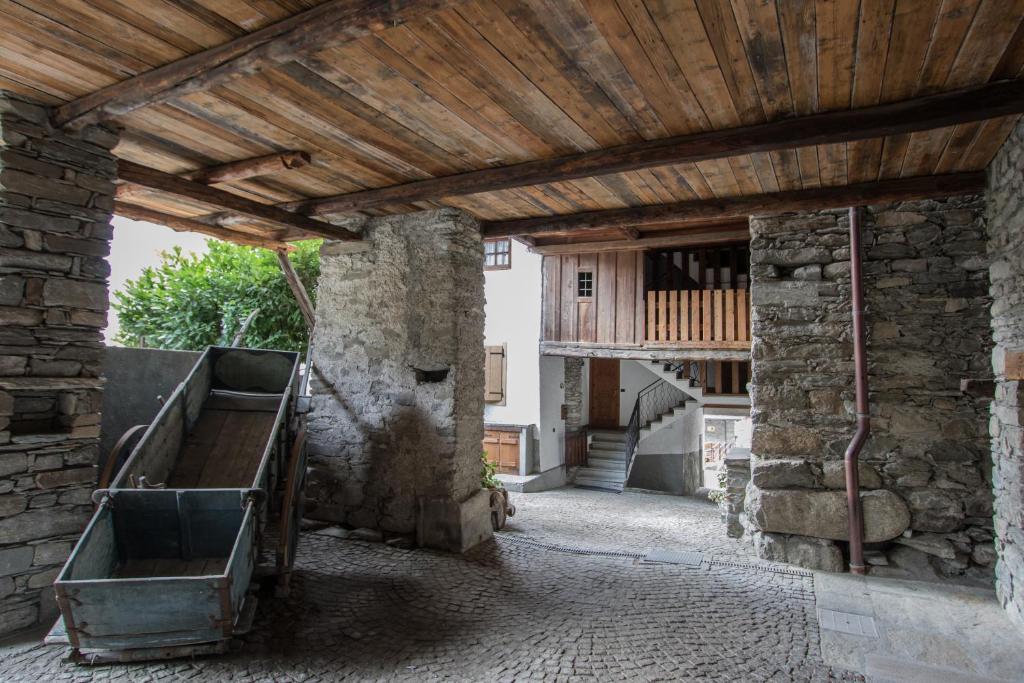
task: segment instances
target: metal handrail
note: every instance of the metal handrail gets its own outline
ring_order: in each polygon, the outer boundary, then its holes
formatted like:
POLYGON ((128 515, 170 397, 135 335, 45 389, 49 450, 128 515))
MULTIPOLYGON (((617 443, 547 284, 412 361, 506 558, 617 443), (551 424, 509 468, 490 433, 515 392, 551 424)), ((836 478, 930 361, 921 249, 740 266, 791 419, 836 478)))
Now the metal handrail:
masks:
POLYGON ((640 436, 640 430, 670 410, 684 404, 688 397, 686 393, 676 387, 665 379, 658 379, 645 387, 639 392, 626 431, 625 451, 627 456, 626 477, 627 482, 632 468, 640 436))

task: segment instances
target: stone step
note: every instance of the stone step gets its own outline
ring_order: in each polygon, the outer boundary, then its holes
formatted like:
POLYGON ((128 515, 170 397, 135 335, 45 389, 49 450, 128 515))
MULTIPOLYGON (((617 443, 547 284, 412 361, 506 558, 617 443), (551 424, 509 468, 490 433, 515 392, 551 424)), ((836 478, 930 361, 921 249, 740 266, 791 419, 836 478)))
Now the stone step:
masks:
POLYGON ((593 488, 607 490, 612 492, 621 493, 624 487, 622 483, 616 484, 611 482, 586 478, 578 475, 574 483, 576 486, 593 488))
POLYGON ((591 444, 590 448, 590 452, 593 453, 599 452, 610 456, 615 454, 624 455, 624 444, 591 444))
POLYGON ((623 468, 610 469, 591 467, 582 467, 577 470, 577 478, 582 477, 596 480, 616 482, 622 483, 625 478, 625 472, 623 468))
POLYGON ((625 432, 613 431, 591 431, 590 433, 593 441, 605 441, 624 442, 626 438, 625 432))
POLYGON ((592 454, 588 457, 587 466, 591 468, 608 469, 624 472, 625 468, 625 458, 620 459, 596 457, 592 454))

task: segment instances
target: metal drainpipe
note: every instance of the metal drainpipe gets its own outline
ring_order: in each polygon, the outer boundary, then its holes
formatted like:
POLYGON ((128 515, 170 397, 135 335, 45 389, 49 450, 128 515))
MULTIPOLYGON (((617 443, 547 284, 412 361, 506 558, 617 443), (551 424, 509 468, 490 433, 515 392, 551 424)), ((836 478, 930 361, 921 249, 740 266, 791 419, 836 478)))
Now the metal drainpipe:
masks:
POLYGON ((863 314, 862 261, 860 227, 860 212, 858 207, 850 207, 849 212, 850 236, 851 284, 855 376, 857 429, 845 453, 845 473, 849 526, 850 572, 854 574, 865 574, 866 570, 863 558, 863 523, 861 502, 859 492, 858 456, 870 432, 867 368, 863 314))

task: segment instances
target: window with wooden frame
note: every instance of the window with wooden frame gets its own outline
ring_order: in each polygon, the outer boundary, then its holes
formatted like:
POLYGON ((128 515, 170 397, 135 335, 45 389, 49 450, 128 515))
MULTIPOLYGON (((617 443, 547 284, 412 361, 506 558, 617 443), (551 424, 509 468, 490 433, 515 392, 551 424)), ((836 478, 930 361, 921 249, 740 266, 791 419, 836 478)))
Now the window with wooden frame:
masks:
POLYGON ((484 241, 485 256, 484 261, 484 266, 485 270, 502 270, 511 268, 511 238, 498 238, 484 241))
POLYGON ((593 271, 577 271, 577 298, 589 298, 593 297, 594 287, 594 276, 593 271))
POLYGON ((506 345, 501 345, 485 346, 485 402, 498 405, 505 405, 506 399, 507 365, 506 360, 506 345))

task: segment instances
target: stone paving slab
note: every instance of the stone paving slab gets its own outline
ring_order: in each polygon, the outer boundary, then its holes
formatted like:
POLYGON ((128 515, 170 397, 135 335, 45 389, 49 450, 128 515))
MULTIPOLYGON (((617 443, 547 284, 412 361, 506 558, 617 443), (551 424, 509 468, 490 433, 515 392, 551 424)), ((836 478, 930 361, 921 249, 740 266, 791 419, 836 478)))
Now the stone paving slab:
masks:
MULTIPOLYGON (((577 555, 509 541, 502 535, 464 557, 307 533, 301 539, 291 598, 262 600, 253 631, 241 641, 241 651, 217 658, 86 668, 65 662, 66 649, 33 644, 0 647, 0 681, 328 681, 365 680, 544 681, 621 680, 664 681, 828 681, 838 677, 821 661, 812 578, 710 563, 697 567, 650 563, 631 557, 577 555)), ((520 523, 545 517, 528 503, 520 523)), ((578 536, 576 545, 592 545, 601 539, 578 536)), ((585 519, 582 528, 599 528, 604 522, 585 519)))

